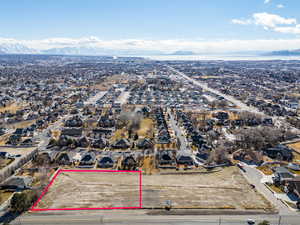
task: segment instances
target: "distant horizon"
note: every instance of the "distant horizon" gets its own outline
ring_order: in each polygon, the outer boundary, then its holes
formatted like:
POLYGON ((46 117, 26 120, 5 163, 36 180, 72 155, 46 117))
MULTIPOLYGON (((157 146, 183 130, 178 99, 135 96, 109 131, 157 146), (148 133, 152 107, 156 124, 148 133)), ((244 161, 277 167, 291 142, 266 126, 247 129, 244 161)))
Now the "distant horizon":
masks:
POLYGON ((72 54, 55 54, 27 53, 19 54, 21 53, 1 54, 0 52, 0 57, 8 55, 20 55, 27 56, 25 55, 44 56, 49 56, 72 57, 112 57, 123 58, 121 57, 143 58, 147 60, 170 61, 284 61, 295 60, 300 61, 300 55, 281 56, 277 55, 261 55, 255 54, 251 55, 233 54, 206 54, 184 55, 128 55, 116 55, 100 54, 96 55, 72 54))
POLYGON ((110 51, 135 52, 135 54, 147 53, 155 54, 159 52, 166 54, 178 51, 192 51, 198 54, 218 54, 235 52, 292 50, 300 49, 300 17, 299 13, 300 1, 276 0, 254 0, 247 2, 240 0, 227 0, 209 1, 189 0, 185 2, 178 0, 154 0, 149 2, 135 0, 121 1, 114 0, 106 1, 89 0, 88 2, 65 0, 57 1, 12 0, 1 3, 0 25, 1 29, 0 36, 0 52, 13 53, 34 53, 46 51, 52 53, 64 51, 68 54, 71 47, 73 53, 77 51, 81 54, 99 54, 99 49, 110 51))

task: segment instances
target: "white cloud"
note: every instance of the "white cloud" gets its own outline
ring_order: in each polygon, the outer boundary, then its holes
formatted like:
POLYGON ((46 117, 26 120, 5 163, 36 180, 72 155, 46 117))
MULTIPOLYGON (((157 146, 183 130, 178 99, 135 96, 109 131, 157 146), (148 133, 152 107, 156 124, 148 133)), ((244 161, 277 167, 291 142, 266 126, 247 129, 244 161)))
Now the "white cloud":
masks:
POLYGON ((244 25, 248 25, 252 23, 253 22, 249 19, 247 20, 239 19, 232 19, 231 23, 232 22, 234 24, 244 25))
POLYGON ((293 34, 300 34, 300 28, 298 24, 296 27, 275 27, 274 30, 275 31, 282 33, 293 34))
POLYGON ((252 24, 256 25, 261 26, 266 30, 271 30, 277 32, 289 34, 300 34, 300 27, 299 29, 300 24, 298 24, 296 19, 294 18, 286 18, 279 15, 264 12, 262 13, 255 13, 253 14, 251 19, 241 20, 243 19, 235 19, 231 20, 232 23, 242 25, 247 25, 252 24))
POLYGON ((264 0, 264 4, 267 4, 271 2, 271 0, 264 0))
POLYGON ((293 18, 285 18, 275 14, 271 14, 267 13, 263 12, 265 13, 257 13, 253 14, 254 22, 257 25, 261 25, 265 27, 272 28, 276 27, 278 25, 290 25, 297 24, 297 20, 293 18))
MULTIPOLYGON (((190 50, 199 53, 222 53, 240 51, 253 51, 257 50, 266 51, 289 49, 297 49, 300 45, 300 39, 284 39, 262 40, 188 40, 180 40, 176 39, 156 40, 133 39, 113 40, 102 40, 96 37, 84 37, 80 38, 51 38, 39 40, 26 40, 8 39, 0 38, 0 44, 21 44, 29 48, 33 48, 39 50, 43 50, 52 48, 73 47, 86 47, 107 49, 116 50, 147 50, 160 51, 168 53, 180 50, 190 50)), ((297 33, 300 29, 299 25, 294 28, 296 30, 287 30, 290 28, 274 28, 279 29, 278 32, 292 32, 297 33)))
POLYGON ((275 6, 278 8, 282 8, 286 7, 282 4, 279 4, 275 6))

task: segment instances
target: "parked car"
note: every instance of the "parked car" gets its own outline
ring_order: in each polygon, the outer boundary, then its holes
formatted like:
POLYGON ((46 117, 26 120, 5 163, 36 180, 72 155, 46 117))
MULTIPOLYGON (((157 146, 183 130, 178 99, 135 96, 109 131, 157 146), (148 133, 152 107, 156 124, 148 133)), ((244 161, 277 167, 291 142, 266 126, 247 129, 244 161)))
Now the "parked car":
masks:
POLYGON ((298 164, 293 163, 289 163, 287 167, 287 168, 291 169, 295 171, 300 171, 300 165, 298 164))
POLYGON ((248 219, 247 222, 248 225, 254 225, 255 224, 255 220, 251 219, 248 219))

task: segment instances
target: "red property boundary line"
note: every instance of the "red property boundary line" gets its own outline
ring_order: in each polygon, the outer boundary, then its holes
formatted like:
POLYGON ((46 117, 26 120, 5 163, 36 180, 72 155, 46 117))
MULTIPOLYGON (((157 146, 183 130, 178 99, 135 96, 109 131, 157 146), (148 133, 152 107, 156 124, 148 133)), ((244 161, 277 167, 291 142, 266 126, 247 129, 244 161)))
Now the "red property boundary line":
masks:
POLYGON ((55 174, 48 185, 46 187, 41 194, 38 199, 33 205, 30 210, 33 211, 41 211, 60 210, 102 210, 121 209, 141 209, 142 207, 142 171, 121 170, 63 170, 59 169, 55 174), (36 208, 36 207, 41 200, 48 191, 48 190, 53 183, 54 181, 60 173, 64 173, 62 172, 112 172, 117 173, 115 172, 126 173, 139 173, 139 206, 137 207, 116 207, 88 208, 47 208, 49 209, 36 208))

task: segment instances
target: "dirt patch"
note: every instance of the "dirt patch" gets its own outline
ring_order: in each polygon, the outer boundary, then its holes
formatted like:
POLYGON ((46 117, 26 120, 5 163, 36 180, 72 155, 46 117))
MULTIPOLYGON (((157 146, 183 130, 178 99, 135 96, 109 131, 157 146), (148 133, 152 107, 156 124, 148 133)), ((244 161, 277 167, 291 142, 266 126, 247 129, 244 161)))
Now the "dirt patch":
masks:
POLYGON ((263 209, 268 210, 272 208, 269 202, 250 187, 248 183, 240 173, 238 169, 234 167, 230 167, 214 173, 182 175, 160 175, 144 176, 143 179, 143 203, 144 207, 163 207, 166 203, 167 200, 171 200, 173 208, 191 208, 214 209, 263 209))
POLYGON ((139 173, 126 173, 94 172, 85 173, 75 172, 63 172, 57 177, 47 193, 37 207, 42 208, 95 208, 124 207, 139 207, 139 173))
MULTIPOLYGON (((245 210, 259 210, 272 211, 273 207, 264 197, 252 189, 236 167, 230 167, 214 173, 178 175, 179 174, 172 174, 164 175, 160 174, 150 175, 143 175, 143 207, 148 208, 164 208, 166 201, 170 200, 173 208, 204 209, 222 209, 245 210)), ((90 173, 82 174, 78 173, 60 174, 51 187, 38 206, 38 208, 83 207, 112 207, 134 205, 138 206, 138 181, 136 175, 122 174, 117 176, 111 173, 98 174, 90 173)))
POLYGON ((23 121, 10 124, 7 124, 5 127, 9 129, 25 128, 30 126, 36 122, 36 120, 26 120, 28 121, 23 121))
POLYGON ((13 113, 17 113, 15 112, 23 108, 24 106, 21 104, 13 103, 9 105, 4 107, 0 107, 0 113, 6 112, 13 113))
POLYGON ((152 119, 148 118, 143 118, 145 119, 142 119, 140 124, 140 128, 137 132, 139 137, 152 138, 153 136, 154 123, 152 119))

